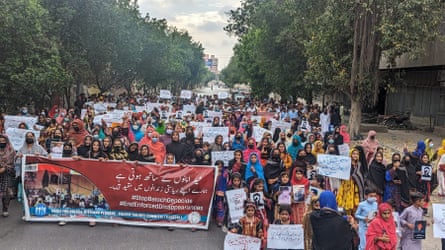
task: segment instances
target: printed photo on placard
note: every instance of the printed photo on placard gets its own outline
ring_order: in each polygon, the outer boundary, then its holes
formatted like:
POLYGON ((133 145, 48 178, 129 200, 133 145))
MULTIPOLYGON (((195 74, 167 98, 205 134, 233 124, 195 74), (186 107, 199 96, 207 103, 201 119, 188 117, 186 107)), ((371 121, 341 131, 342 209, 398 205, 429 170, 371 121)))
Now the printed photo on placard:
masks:
POLYGON ((256 205, 258 209, 260 209, 264 207, 264 196, 262 192, 255 192, 250 194, 250 198, 256 205))
POLYGON ((305 190, 304 185, 294 185, 293 188, 293 193, 294 201, 295 203, 304 202, 305 198, 305 190))
POLYGON ((423 165, 425 166, 422 166, 421 170, 422 176, 421 175, 421 180, 426 181, 431 181, 433 172, 432 166, 427 165, 423 165))
POLYGON ((414 239, 425 239, 426 233, 426 221, 415 221, 414 225, 413 238, 414 239))
POLYGON ((292 191, 290 186, 280 186, 279 189, 280 193, 278 197, 278 204, 283 205, 290 205, 291 203, 291 195, 292 191))

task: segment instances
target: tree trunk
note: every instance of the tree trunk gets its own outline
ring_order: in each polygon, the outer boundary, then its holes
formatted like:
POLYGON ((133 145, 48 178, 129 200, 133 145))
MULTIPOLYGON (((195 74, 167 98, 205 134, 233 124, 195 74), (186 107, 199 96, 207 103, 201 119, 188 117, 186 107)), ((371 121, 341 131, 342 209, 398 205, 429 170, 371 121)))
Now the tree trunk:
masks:
POLYGON ((359 133, 361 121, 362 113, 362 105, 361 101, 355 98, 351 98, 351 110, 349 118, 349 131, 351 138, 353 138, 357 137, 360 133, 359 133))

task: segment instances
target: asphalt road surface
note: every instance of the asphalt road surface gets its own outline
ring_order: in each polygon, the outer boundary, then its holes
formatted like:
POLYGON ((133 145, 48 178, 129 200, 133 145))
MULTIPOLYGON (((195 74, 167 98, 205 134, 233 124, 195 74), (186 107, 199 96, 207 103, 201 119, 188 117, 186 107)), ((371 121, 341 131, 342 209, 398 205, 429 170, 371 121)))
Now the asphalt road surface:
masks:
POLYGON ((6 218, 0 217, 0 250, 17 249, 30 249, 34 250, 43 249, 47 250, 54 249, 137 249, 164 250, 222 250, 225 234, 213 223, 211 223, 208 231, 199 230, 194 233, 187 229, 177 229, 173 231, 169 231, 165 228, 155 228, 124 226, 114 226, 111 224, 98 223, 96 227, 89 227, 87 223, 68 223, 64 226, 60 226, 56 223, 26 222, 22 221, 22 211, 21 206, 17 201, 13 200, 9 210, 10 215, 6 218))

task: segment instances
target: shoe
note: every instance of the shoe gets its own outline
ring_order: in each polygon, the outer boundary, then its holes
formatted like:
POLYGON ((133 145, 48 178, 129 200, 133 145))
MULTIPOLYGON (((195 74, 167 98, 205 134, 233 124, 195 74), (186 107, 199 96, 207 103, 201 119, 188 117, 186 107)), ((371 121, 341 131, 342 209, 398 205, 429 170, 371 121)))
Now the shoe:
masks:
POLYGON ((222 227, 223 225, 223 223, 219 222, 217 224, 218 227, 222 227))
POLYGON ((174 231, 174 228, 172 227, 168 227, 167 230, 170 231, 174 231))
POLYGON ((196 232, 198 230, 196 228, 192 228, 191 231, 192 232, 196 232))
POLYGON ((228 231, 228 229, 225 225, 223 226, 222 226, 221 230, 225 233, 229 232, 228 231))
POLYGON ((8 217, 9 215, 10 214, 6 211, 7 212, 3 212, 2 215, 4 217, 8 217))
POLYGON ((61 226, 67 225, 66 224, 66 222, 64 221, 59 221, 58 225, 61 226))
POLYGON ((96 226, 96 222, 94 221, 90 221, 89 224, 90 227, 95 227, 96 226))

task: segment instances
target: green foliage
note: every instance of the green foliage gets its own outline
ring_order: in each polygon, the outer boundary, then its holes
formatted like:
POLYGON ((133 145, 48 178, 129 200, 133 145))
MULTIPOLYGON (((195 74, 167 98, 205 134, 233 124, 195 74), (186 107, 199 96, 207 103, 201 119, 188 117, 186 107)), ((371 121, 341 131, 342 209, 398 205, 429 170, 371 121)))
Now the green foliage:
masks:
POLYGON ((200 83, 207 71, 204 64, 202 46, 191 38, 188 33, 169 26, 165 20, 151 19, 148 15, 142 18, 135 0, 17 0, 17 1, 0 1, 0 82, 2 103, 5 109, 12 110, 26 104, 35 104, 38 108, 49 106, 52 98, 66 94, 69 103, 71 98, 69 94, 73 86, 88 85, 96 85, 103 93, 119 86, 130 92, 135 85, 147 91, 162 87, 178 91, 183 88, 189 89, 200 83))

